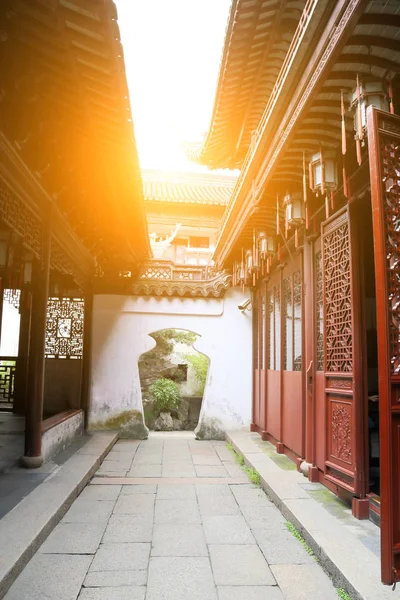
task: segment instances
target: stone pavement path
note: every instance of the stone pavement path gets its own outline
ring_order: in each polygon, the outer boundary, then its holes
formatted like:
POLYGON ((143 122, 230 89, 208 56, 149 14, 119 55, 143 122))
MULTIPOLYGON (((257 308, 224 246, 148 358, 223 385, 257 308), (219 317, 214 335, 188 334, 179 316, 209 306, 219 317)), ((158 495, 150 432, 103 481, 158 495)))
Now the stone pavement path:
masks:
POLYGON ((193 433, 153 435, 145 442, 121 441, 114 446, 90 484, 84 490, 26 567, 5 596, 6 600, 142 600, 336 600, 338 596, 331 582, 322 569, 287 530, 282 515, 261 490, 251 484, 223 442, 202 442, 193 439, 193 433))

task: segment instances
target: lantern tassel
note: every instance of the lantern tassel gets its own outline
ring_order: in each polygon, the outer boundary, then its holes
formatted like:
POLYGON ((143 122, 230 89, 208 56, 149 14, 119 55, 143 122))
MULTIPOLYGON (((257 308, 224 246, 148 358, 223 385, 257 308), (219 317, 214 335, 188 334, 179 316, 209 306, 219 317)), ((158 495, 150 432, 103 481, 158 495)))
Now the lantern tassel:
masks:
POLYGON ((309 229, 309 216, 308 205, 306 205, 305 210, 305 223, 306 229, 309 229))
POLYGON ((281 262, 281 245, 279 241, 278 244, 278 261, 281 262))
POLYGON ((325 167, 322 149, 322 146, 320 149, 321 174, 321 195, 324 196, 325 194, 325 167))
POLYGON ((330 215, 329 206, 329 201, 328 194, 326 194, 325 199, 325 205, 326 219, 328 219, 330 215))
POLYGON ((345 155, 347 151, 346 133, 345 118, 345 111, 344 102, 343 91, 341 91, 341 112, 342 140, 342 154, 345 155))
POLYGON ((361 140, 358 137, 356 140, 356 146, 357 162, 360 167, 362 163, 361 140))
POLYGON ((306 166, 305 153, 303 150, 303 200, 306 205, 307 201, 307 185, 306 170, 306 166))
POLYGON ((332 189, 331 194, 331 210, 334 211, 334 192, 332 189))
POLYGON ((312 164, 310 161, 309 166, 309 186, 312 191, 314 191, 314 186, 313 175, 312 164))
POLYGON ((346 169, 344 163, 343 165, 343 192, 345 197, 348 198, 348 193, 347 178, 346 169))
POLYGON ((295 247, 297 250, 298 246, 298 230, 296 226, 295 233, 295 247))
POLYGON ((363 139, 362 115, 361 100, 361 91, 359 75, 357 73, 357 85, 356 89, 357 99, 358 123, 358 135, 359 141, 363 139))
POLYGON ((276 235, 279 236, 280 232, 279 213, 279 197, 277 194, 276 207, 276 235))
POLYGON ((392 80, 389 80, 389 87, 388 91, 389 101, 389 105, 390 113, 393 114, 394 114, 394 110, 393 93, 392 80))

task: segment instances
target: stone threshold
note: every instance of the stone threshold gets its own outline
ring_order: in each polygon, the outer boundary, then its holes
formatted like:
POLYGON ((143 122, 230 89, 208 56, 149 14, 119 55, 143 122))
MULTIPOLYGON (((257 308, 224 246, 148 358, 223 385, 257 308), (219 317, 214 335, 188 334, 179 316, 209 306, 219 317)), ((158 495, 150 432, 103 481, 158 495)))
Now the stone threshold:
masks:
POLYGON ((269 497, 280 510, 285 518, 292 523, 310 546, 322 567, 332 579, 335 587, 344 589, 353 600, 393 600, 393 593, 390 587, 381 585, 379 543, 379 529, 370 521, 358 521, 351 514, 351 510, 331 492, 319 483, 311 483, 293 467, 280 465, 276 457, 281 457, 272 452, 271 444, 262 441, 259 434, 241 431, 227 432, 226 438, 236 451, 244 456, 245 463, 259 472, 261 480, 261 486, 269 497))
POLYGON ((145 477, 137 478, 123 477, 101 476, 96 475, 89 484, 92 485, 124 485, 161 484, 175 485, 212 484, 239 485, 248 483, 248 479, 240 478, 241 479, 229 478, 205 477, 188 477, 182 478, 160 477, 145 477))
POLYGON ((8 589, 38 549, 67 511, 73 502, 95 473, 103 460, 117 440, 119 435, 115 432, 93 434, 88 442, 78 450, 61 466, 55 470, 14 508, 0 520, 0 599, 4 597, 8 589))

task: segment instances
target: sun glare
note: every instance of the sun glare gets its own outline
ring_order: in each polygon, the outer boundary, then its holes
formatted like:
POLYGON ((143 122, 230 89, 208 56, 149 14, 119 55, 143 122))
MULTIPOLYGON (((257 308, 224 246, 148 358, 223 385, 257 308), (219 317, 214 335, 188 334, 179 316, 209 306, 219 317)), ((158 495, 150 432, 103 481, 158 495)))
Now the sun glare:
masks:
POLYGON ((154 0, 150 1, 136 0, 116 0, 134 123, 136 139, 142 168, 207 171, 192 162, 185 155, 185 144, 200 141, 207 131, 211 117, 225 30, 231 0, 154 0))

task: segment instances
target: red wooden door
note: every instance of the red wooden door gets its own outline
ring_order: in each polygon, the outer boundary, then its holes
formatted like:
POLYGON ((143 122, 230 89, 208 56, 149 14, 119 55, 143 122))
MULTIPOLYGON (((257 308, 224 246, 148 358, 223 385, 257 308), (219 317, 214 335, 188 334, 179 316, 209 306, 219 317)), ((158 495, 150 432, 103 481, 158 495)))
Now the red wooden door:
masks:
POLYGON ((266 427, 266 391, 265 387, 266 375, 266 347, 265 343, 266 315, 266 286, 265 282, 261 282, 259 288, 254 292, 253 301, 253 424, 253 428, 261 433, 265 431, 266 427))
POLYGON ((360 286, 358 282, 356 224, 352 222, 350 208, 345 207, 322 225, 322 249, 324 328, 324 348, 326 439, 325 477, 331 482, 360 497, 364 497, 366 492, 365 471, 365 421, 361 356, 362 342, 360 329, 359 292, 360 286))
POLYGON ((375 262, 378 352, 380 439, 381 502, 381 559, 382 581, 387 584, 400 580, 400 174, 400 118, 374 109, 368 109, 368 141, 369 145, 375 262))

